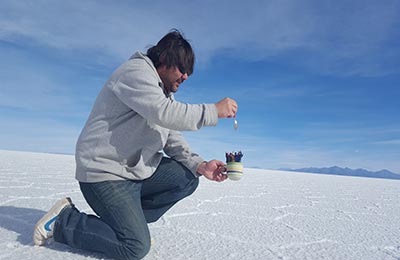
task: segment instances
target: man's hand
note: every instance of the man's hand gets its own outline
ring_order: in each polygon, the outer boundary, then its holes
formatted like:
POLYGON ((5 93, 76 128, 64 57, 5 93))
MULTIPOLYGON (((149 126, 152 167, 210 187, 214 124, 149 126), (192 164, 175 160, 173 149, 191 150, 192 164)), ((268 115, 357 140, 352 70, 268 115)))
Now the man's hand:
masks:
POLYGON ((218 112, 218 118, 230 118, 235 116, 238 108, 236 101, 230 98, 224 98, 215 104, 216 107, 218 112))
POLYGON ((225 164, 221 161, 216 160, 212 160, 208 162, 202 162, 199 166, 197 170, 198 173, 202 175, 207 179, 219 182, 223 181, 227 179, 227 175, 222 172, 226 172, 225 164))

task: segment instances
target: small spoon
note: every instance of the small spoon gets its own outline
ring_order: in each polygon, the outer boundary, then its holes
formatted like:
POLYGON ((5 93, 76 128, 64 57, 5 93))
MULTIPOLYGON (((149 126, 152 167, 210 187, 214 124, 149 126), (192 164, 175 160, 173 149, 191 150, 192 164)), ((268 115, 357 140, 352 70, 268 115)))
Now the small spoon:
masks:
POLYGON ((236 115, 234 118, 234 129, 237 130, 238 128, 238 121, 236 119, 236 115))

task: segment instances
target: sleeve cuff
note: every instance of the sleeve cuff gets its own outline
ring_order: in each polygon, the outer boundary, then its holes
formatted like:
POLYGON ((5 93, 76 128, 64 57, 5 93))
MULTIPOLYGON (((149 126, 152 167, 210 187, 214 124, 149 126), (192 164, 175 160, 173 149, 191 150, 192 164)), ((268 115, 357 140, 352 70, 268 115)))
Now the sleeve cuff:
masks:
POLYGON ((197 170, 199 166, 203 161, 204 163, 204 159, 200 157, 196 157, 194 158, 190 161, 190 162, 188 166, 189 170, 193 173, 195 177, 198 177, 203 176, 201 174, 197 173, 197 170))
POLYGON ((209 126, 213 126, 217 125, 218 121, 218 112, 216 107, 215 104, 204 104, 205 108, 205 118, 204 125, 209 126))

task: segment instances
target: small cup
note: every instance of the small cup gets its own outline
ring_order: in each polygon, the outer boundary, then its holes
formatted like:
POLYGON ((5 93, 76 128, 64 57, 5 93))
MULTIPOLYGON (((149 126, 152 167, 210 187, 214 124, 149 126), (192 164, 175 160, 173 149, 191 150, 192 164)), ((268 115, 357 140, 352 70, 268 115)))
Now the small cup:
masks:
POLYGON ((231 180, 236 180, 234 181, 240 180, 243 174, 243 164, 240 162, 228 162, 226 166, 228 178, 231 180))

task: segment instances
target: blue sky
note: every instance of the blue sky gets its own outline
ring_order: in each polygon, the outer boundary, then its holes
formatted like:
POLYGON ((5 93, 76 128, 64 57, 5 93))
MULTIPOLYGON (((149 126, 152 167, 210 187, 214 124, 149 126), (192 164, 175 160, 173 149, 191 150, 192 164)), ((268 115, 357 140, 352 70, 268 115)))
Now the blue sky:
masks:
POLYGON ((399 119, 400 99, 400 2, 395 0, 371 1, 277 1, 150 1, 31 1, 2 0, 0 4, 0 124, 0 149, 64 153, 74 153, 75 142, 86 120, 97 94, 112 71, 137 50, 144 51, 172 28, 179 28, 191 42, 197 55, 195 73, 181 87, 175 99, 190 103, 214 103, 225 97, 235 98, 239 105, 238 119, 240 127, 235 132, 232 119, 220 120, 218 126, 204 128, 197 132, 184 133, 193 149, 207 159, 224 159, 225 151, 243 150, 245 166, 271 169, 330 166, 334 165, 372 170, 387 169, 400 173, 400 123, 399 119))

